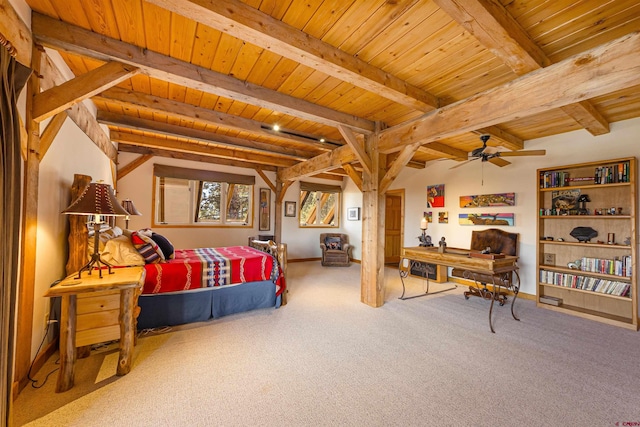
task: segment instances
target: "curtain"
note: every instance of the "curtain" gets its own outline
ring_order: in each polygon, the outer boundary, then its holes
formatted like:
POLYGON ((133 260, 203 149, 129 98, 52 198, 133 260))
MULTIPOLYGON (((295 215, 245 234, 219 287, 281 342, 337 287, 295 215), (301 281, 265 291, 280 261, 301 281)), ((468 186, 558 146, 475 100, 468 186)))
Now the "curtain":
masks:
POLYGON ((20 123, 16 104, 18 95, 29 77, 31 71, 17 62, 11 55, 6 43, 1 43, 0 52, 0 71, 2 75, 1 93, 0 130, 0 142, 2 146, 0 152, 0 323, 0 374, 2 382, 0 386, 2 400, 0 408, 3 424, 9 424, 9 411, 13 378, 12 374, 14 362, 14 343, 16 303, 18 272, 18 257, 20 237, 21 168, 22 164, 20 150, 20 123))

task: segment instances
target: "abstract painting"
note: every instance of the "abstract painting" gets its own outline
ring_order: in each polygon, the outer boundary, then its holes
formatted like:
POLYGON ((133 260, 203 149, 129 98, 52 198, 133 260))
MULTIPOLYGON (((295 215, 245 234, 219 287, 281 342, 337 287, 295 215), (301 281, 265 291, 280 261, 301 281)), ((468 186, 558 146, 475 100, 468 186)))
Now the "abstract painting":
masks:
POLYGON ((501 193, 499 194, 478 195, 460 196, 460 207, 463 208, 484 207, 497 206, 515 206, 515 193, 501 193))
POLYGON ((479 225, 502 226, 514 226, 514 213, 479 213, 477 214, 459 214, 459 225, 479 225))

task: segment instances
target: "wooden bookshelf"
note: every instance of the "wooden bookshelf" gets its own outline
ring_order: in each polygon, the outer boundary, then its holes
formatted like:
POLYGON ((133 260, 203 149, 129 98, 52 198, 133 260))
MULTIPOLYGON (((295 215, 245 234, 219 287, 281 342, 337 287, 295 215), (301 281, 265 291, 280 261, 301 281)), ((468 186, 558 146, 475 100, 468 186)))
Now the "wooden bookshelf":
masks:
POLYGON ((636 172, 637 162, 635 157, 583 163, 538 169, 537 178, 538 239, 537 250, 537 306, 635 330, 639 330, 638 311, 636 255, 636 209, 637 203, 636 172), (585 242, 581 242, 570 234, 575 227, 591 227, 598 235, 585 242), (541 302, 541 297, 559 298, 563 301, 557 306, 541 302), (583 203, 578 202, 579 196, 588 195, 590 201, 583 203))

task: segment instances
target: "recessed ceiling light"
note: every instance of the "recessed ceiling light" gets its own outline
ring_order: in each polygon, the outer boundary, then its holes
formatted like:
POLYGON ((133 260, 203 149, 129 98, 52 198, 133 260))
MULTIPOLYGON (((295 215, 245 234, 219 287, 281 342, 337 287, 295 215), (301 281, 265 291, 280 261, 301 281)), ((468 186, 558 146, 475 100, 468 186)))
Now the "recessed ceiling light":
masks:
POLYGON ((325 141, 325 139, 324 138, 320 138, 320 140, 319 141, 324 143, 325 141))
POLYGON ((279 124, 278 126, 277 124, 273 126, 273 130, 275 131, 279 131, 280 129, 279 124))

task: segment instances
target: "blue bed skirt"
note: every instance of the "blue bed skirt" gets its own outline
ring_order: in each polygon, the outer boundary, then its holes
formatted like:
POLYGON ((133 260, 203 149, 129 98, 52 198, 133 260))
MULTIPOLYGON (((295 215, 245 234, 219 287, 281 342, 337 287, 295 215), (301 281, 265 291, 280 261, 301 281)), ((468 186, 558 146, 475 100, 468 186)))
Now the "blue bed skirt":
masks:
POLYGON ((276 287, 273 282, 269 280, 228 286, 195 289, 183 292, 163 293, 165 294, 140 295, 138 304, 141 309, 137 324, 138 330, 168 326, 172 326, 209 320, 231 314, 262 308, 274 307, 278 308, 281 303, 281 296, 275 297, 276 287))

